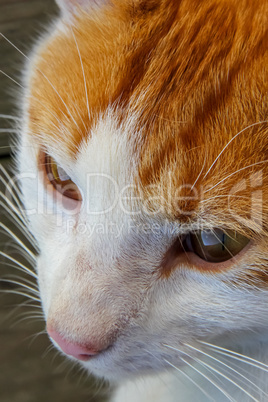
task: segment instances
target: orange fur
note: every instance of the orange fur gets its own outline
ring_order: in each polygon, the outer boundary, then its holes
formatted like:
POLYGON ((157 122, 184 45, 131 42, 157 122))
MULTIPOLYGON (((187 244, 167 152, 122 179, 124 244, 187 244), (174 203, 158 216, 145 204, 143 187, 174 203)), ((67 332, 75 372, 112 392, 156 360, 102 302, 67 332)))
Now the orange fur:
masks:
MULTIPOLYGON (((142 129, 143 134, 139 168, 138 184, 150 212, 159 212, 169 219, 176 219, 184 223, 202 222, 209 227, 221 226, 235 230, 252 237, 258 235, 261 250, 265 250, 268 233, 268 139, 267 109, 268 99, 268 51, 268 4, 266 0, 182 0, 120 1, 113 0, 96 12, 88 13, 81 11, 72 30, 66 25, 66 32, 59 33, 43 46, 37 60, 37 68, 31 79, 30 110, 31 134, 38 139, 40 126, 45 133, 47 142, 55 137, 74 157, 81 141, 89 135, 100 115, 111 105, 121 125, 129 115, 137 115, 137 130, 142 129), (88 114, 83 77, 76 41, 81 55, 86 79, 90 116, 88 114), (229 145, 210 170, 211 166, 230 140, 229 145), (232 141, 233 136, 246 129, 232 141), (55 87, 62 99, 55 92, 55 87)), ((267 281, 266 274, 257 277, 267 281)))

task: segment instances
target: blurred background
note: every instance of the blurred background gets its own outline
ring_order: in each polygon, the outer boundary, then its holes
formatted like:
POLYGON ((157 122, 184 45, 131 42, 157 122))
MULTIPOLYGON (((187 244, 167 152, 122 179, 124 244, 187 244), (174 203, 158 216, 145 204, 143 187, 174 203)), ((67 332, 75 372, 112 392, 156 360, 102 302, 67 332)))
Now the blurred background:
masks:
POLYGON ((21 71, 25 61, 23 56, 7 41, 9 40, 23 52, 28 54, 32 45, 44 29, 46 23, 57 15, 58 10, 53 0, 0 0, 0 33, 6 37, 0 36, 0 188, 1 192, 0 197, 0 291, 0 402, 69 402, 73 401, 82 402, 97 402, 106 400, 105 395, 105 387, 81 371, 80 367, 73 367, 52 348, 47 336, 44 332, 45 326, 40 309, 36 301, 29 302, 24 296, 13 292, 24 292, 31 293, 29 289, 20 288, 15 282, 24 279, 24 284, 28 280, 33 281, 30 276, 26 276, 18 270, 18 264, 6 257, 7 255, 30 268, 30 263, 26 256, 21 255, 7 230, 11 230, 17 235, 34 251, 30 243, 23 235, 6 209, 10 207, 3 197, 3 193, 9 195, 9 175, 13 176, 12 155, 15 149, 12 143, 14 136, 14 126, 18 121, 18 93, 19 87, 13 80, 20 82, 21 71), (7 281, 8 277, 13 282, 7 281))

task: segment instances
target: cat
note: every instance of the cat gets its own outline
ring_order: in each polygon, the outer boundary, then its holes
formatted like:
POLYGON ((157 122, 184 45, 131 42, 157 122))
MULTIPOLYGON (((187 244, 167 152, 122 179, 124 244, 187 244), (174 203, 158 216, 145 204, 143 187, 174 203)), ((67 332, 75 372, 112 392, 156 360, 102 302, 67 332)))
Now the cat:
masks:
POLYGON ((242 401, 268 401, 268 151, 268 20, 268 4, 266 0, 58 0, 60 15, 39 40, 28 59, 23 80, 24 92, 21 104, 23 120, 17 152, 18 174, 30 231, 39 246, 36 270, 48 335, 56 347, 91 373, 119 386, 110 399, 115 402, 242 401))

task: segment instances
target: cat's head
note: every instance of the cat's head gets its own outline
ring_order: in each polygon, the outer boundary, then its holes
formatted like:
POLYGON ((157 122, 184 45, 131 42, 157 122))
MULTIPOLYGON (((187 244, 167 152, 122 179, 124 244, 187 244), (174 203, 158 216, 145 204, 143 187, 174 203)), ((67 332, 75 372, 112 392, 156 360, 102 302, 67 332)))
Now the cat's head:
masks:
POLYGON ((230 334, 250 331, 261 332, 267 325, 268 279, 268 179, 267 68, 268 64, 266 15, 267 1, 191 1, 185 0, 119 1, 59 1, 64 15, 35 49, 28 67, 24 103, 24 125, 19 156, 22 189, 31 230, 38 242, 40 249, 37 266, 41 297, 49 333, 65 352, 83 361, 84 366, 98 375, 112 379, 149 370, 161 370, 170 363, 180 366, 180 357, 189 351, 186 344, 230 334))

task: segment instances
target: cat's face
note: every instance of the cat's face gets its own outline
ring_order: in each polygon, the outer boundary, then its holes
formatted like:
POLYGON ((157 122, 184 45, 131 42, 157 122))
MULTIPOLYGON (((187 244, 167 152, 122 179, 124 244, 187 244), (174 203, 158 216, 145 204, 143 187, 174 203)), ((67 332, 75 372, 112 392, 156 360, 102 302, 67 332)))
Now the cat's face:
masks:
POLYGON ((90 358, 80 359, 88 370, 111 379, 152 369, 159 370, 171 364, 180 365, 180 356, 193 352, 185 345, 235 332, 260 331, 267 326, 268 279, 267 242, 268 231, 267 106, 267 68, 268 64, 265 17, 267 10, 267 2, 209 1, 203 2, 163 0, 142 2, 137 0, 106 2, 81 2, 86 10, 74 11, 70 1, 63 5, 67 23, 60 21, 34 53, 27 77, 24 111, 25 121, 19 157, 22 187, 31 229, 40 247, 37 267, 40 290, 48 331, 59 344, 79 345, 93 352, 90 358))

